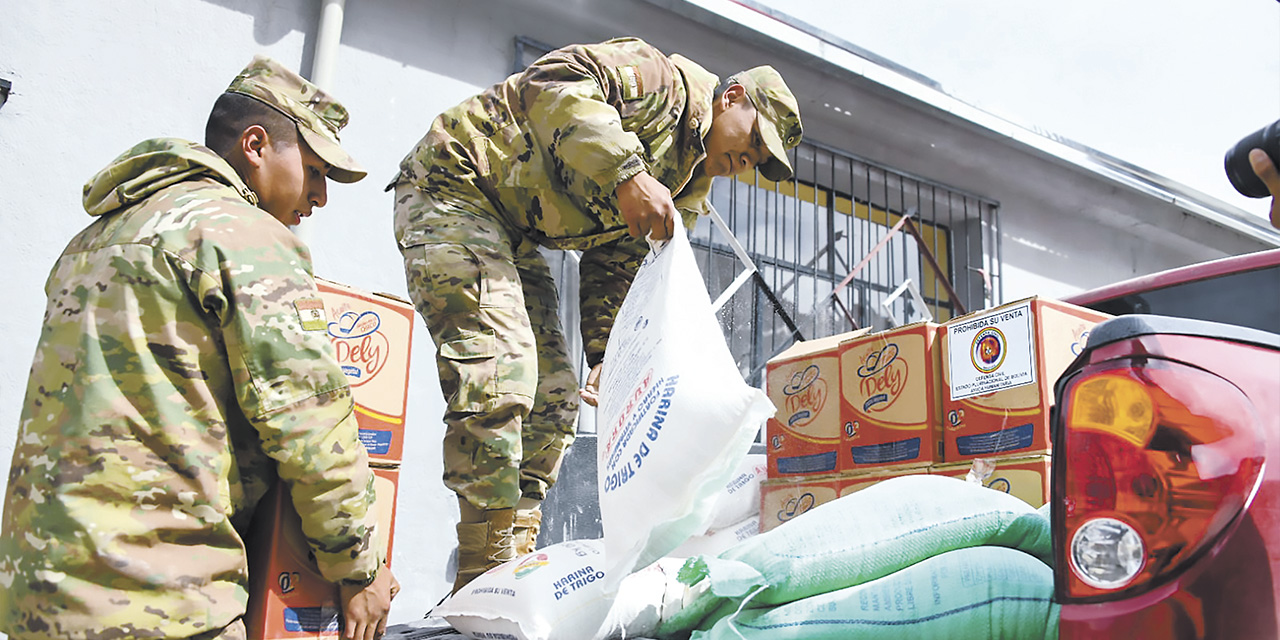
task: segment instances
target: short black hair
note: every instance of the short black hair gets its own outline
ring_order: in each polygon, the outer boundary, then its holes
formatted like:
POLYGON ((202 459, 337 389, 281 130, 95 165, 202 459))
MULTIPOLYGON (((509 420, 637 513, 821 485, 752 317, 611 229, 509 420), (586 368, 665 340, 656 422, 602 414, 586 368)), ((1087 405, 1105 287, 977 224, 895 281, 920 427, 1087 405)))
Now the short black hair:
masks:
POLYGON ((726 79, 719 81, 713 92, 713 99, 718 100, 722 95, 732 84, 726 79))
POLYGON ((205 134, 205 145, 224 158, 233 150, 244 130, 253 125, 261 125, 267 133, 273 147, 298 144, 298 135, 296 123, 281 112, 261 101, 249 96, 238 93, 225 92, 215 102, 206 125, 205 134))

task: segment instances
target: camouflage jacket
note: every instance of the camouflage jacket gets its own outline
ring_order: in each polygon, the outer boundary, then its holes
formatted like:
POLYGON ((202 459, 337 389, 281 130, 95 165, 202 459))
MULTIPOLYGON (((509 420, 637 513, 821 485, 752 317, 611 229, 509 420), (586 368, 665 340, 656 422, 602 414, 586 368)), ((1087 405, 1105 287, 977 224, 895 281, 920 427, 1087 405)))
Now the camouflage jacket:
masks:
POLYGON ((286 227, 253 205, 257 199, 227 163, 204 147, 174 139, 156 139, 135 146, 85 184, 84 207, 96 220, 71 241, 48 276, 46 315, 29 379, 9 478, 0 543, 0 628, 22 638, 183 637, 226 625, 245 611, 248 579, 243 535, 253 508, 277 475, 288 483, 319 567, 329 580, 364 579, 376 570, 372 476, 357 430, 350 390, 313 306, 319 302, 306 247, 286 227))
MULTIPOLYGON (((681 55, 667 56, 639 39, 624 38, 593 45, 574 45, 551 52, 520 72, 440 115, 422 140, 401 163, 398 181, 407 181, 428 192, 445 197, 478 189, 502 220, 545 247, 583 250, 580 272, 583 339, 589 362, 600 361, 611 322, 648 247, 644 241, 630 238, 613 194, 618 184, 645 170, 669 188, 690 229, 705 208, 712 181, 699 169, 706 152, 703 139, 711 126, 713 97, 718 78, 681 55)), ((405 247, 429 241, 430 220, 396 219, 396 239, 405 247)))

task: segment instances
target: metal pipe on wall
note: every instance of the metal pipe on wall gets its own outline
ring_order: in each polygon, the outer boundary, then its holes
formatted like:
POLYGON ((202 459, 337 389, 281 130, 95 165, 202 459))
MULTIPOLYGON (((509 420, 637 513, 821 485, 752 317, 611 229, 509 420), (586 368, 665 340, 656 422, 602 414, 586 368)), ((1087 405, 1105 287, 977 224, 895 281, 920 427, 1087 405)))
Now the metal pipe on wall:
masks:
MULTIPOLYGON (((343 25, 345 6, 345 0, 320 0, 320 13, 309 78, 311 82, 326 91, 331 91, 335 72, 336 63, 343 25)), ((312 232, 305 224, 292 228, 293 232, 305 241, 312 240, 312 232)))
POLYGON ((345 7, 345 0, 320 0, 321 7, 310 77, 310 81, 326 91, 331 91, 343 24, 345 7))

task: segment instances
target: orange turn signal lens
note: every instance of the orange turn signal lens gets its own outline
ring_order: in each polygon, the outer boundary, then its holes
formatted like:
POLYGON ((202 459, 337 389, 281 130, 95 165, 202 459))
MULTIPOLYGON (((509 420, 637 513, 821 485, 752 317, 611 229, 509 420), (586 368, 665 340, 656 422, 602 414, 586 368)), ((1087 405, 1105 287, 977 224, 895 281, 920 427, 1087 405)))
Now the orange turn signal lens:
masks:
POLYGON ((1077 387, 1072 398, 1072 428, 1093 430, 1113 434, 1140 447, 1145 446, 1154 432, 1155 420, 1155 406, 1152 398, 1143 384, 1131 378, 1114 375, 1100 375, 1086 380, 1077 387))

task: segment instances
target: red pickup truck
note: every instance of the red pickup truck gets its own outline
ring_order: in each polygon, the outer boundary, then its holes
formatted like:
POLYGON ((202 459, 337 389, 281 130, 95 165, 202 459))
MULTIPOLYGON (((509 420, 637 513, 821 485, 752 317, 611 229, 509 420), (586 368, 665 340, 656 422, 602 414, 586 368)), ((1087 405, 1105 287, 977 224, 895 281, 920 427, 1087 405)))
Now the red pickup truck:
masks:
POLYGON ((1096 326, 1078 358, 1057 381, 1053 421, 1052 500, 1057 601, 1061 604, 1060 638, 1066 639, 1224 638, 1271 639, 1280 637, 1280 334, 1280 249, 1189 266, 1068 297, 1064 300, 1119 316, 1096 326))

